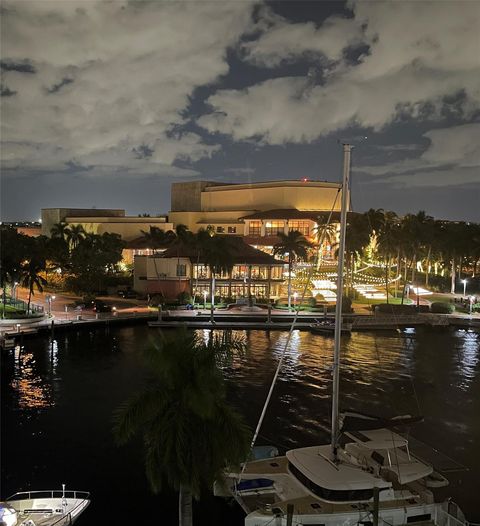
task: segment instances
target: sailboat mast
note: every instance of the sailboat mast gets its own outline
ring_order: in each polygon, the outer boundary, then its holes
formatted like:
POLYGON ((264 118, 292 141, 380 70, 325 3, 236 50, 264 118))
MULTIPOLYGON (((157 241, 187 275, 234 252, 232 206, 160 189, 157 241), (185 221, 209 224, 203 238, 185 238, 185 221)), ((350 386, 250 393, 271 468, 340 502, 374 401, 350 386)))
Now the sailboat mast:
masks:
POLYGON ((339 436, 339 379, 340 357, 340 347, 342 320, 342 305, 343 283, 344 259, 347 216, 347 211, 349 199, 349 189, 350 161, 352 146, 349 144, 343 144, 344 160, 342 191, 340 230, 336 288, 337 296, 335 315, 335 327, 334 358, 332 374, 333 378, 332 409, 332 419, 331 438, 332 454, 336 459, 337 444, 339 436))

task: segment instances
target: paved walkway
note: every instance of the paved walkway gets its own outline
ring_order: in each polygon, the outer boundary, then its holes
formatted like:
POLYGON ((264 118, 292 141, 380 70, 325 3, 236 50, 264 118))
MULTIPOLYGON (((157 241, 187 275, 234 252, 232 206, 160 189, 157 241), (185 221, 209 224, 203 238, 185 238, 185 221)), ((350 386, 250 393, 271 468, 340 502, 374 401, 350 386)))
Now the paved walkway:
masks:
MULTIPOLYGON (((29 321, 19 327, 14 323, 9 324, 5 319, 0 326, 0 333, 10 332, 31 333, 40 330, 51 329, 52 321, 55 327, 74 324, 80 326, 84 325, 127 322, 127 320, 153 320, 158 319, 158 310, 148 307, 145 301, 110 296, 97 298, 116 308, 114 312, 108 313, 96 313, 91 310, 85 310, 75 309, 75 302, 81 301, 81 297, 66 293, 36 292, 32 298, 32 302, 45 308, 46 317, 39 321, 29 321), (46 299, 47 294, 56 296, 50 306, 46 299)), ((255 312, 247 312, 236 309, 227 310, 221 309, 216 309, 214 314, 223 318, 232 318, 232 322, 237 318, 244 318, 250 316, 267 316, 267 311, 255 312)), ((354 315, 373 315, 370 305, 353 303, 354 315)), ((480 322, 480 312, 470 315, 462 313, 455 313, 448 316, 461 320, 471 320, 475 323, 480 322)), ((192 316, 192 311, 163 311, 163 315, 170 315, 180 321, 184 318, 192 316)), ((294 313, 283 310, 271 309, 271 315, 277 317, 293 318, 294 313)), ((303 317, 322 317, 322 313, 314 313, 302 310, 298 317, 300 323, 303 317)), ((28 290, 18 288, 18 298, 28 301, 28 290)), ((211 309, 197 309, 198 316, 208 317, 211 309)), ((455 296, 444 294, 446 302, 455 296)))

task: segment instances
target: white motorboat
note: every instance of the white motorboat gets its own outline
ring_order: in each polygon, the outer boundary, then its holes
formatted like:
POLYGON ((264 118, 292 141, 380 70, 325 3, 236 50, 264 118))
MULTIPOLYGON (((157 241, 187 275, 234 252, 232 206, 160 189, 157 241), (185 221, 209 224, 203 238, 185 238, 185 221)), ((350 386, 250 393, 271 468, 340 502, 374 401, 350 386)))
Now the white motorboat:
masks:
POLYGON ((0 524, 7 526, 65 526, 73 524, 90 503, 89 492, 66 490, 63 484, 61 490, 53 490, 22 492, 16 493, 0 504, 0 524))
POLYGON ((5 350, 10 350, 15 348, 16 343, 14 338, 10 336, 5 334, 5 335, 0 336, 0 348, 4 349, 5 350))
MULTIPOLYGON (((333 378, 331 442, 327 444, 290 450, 284 455, 245 462, 240 471, 230 471, 215 485, 216 495, 232 495, 246 512, 245 526, 276 525, 361 526, 395 526, 415 524, 442 526, 460 526, 468 524, 463 514, 456 504, 449 500, 442 503, 436 502, 431 489, 448 484, 447 479, 410 451, 408 440, 398 432, 397 428, 412 424, 422 418, 398 417, 387 419, 356 413, 339 413, 340 338, 342 330, 341 297, 339 293, 336 307, 334 357, 332 374, 333 378)), ((344 145, 344 166, 337 290, 343 290, 343 268, 351 145, 344 145)), ((258 434, 260 422, 254 440, 258 434)))

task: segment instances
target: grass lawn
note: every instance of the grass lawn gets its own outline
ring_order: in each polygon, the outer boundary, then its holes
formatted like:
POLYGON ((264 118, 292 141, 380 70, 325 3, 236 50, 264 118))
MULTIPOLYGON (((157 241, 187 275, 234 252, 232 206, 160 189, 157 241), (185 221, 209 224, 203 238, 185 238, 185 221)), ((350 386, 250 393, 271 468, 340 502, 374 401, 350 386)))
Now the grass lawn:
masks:
POLYGON ((24 309, 18 309, 12 306, 8 305, 0 305, 0 317, 10 319, 25 317, 26 313, 24 309))

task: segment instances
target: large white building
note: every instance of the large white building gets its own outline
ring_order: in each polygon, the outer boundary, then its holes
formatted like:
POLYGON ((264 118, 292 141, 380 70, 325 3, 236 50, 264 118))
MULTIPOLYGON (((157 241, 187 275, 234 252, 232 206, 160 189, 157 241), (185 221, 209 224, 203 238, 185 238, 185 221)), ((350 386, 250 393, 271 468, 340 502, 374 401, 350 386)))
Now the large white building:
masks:
POLYGON ((312 237, 318 217, 324 215, 332 210, 338 213, 341 205, 341 184, 327 182, 304 180, 289 180, 242 184, 228 184, 205 181, 172 184, 170 220, 174 225, 185 224, 192 232, 196 232, 201 228, 211 227, 217 234, 250 236, 255 238, 274 236, 280 232, 287 233, 292 230, 298 230, 308 237, 312 237))

